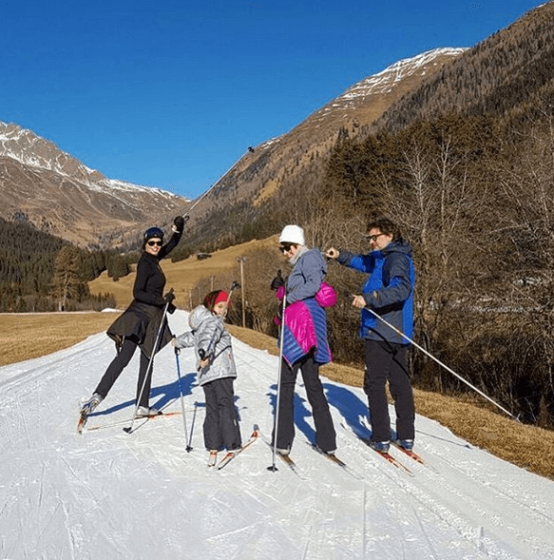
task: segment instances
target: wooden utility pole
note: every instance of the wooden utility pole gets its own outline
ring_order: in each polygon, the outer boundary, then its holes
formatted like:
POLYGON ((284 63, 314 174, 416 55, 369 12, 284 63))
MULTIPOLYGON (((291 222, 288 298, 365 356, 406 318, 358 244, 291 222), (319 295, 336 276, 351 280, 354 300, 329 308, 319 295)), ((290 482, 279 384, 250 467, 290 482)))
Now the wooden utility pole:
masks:
POLYGON ((247 260, 246 257, 238 257, 237 260, 240 265, 241 289, 242 316, 242 325, 244 329, 246 325, 245 308, 245 294, 244 271, 244 262, 247 260))

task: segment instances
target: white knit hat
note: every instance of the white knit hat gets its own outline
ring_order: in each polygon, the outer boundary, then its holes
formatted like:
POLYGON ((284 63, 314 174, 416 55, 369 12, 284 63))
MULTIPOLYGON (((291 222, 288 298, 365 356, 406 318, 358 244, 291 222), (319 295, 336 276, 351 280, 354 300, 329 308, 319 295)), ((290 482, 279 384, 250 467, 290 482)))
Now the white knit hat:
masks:
POLYGON ((294 225, 288 225, 284 227, 281 233, 279 240, 280 243, 292 243, 300 245, 305 245, 304 231, 300 226, 294 225))

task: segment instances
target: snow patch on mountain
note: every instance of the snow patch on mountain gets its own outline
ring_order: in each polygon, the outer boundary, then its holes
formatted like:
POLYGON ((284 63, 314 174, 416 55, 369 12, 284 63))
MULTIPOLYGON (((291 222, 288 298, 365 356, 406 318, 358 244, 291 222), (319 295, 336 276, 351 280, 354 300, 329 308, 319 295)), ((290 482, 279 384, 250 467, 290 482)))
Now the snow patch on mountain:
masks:
POLYGON ((351 87, 318 112, 320 117, 326 116, 330 113, 339 109, 343 110, 348 109, 372 96, 386 95, 391 92, 400 82, 417 73, 425 76, 426 70, 431 64, 438 64, 438 57, 457 57, 465 52, 468 48, 437 48, 410 58, 400 60, 378 73, 370 76, 351 87))
POLYGON ((61 150, 52 142, 38 136, 30 130, 24 129, 14 123, 6 124, 0 121, 0 157, 7 157, 15 160, 26 166, 41 170, 49 171, 78 181, 93 190, 113 195, 115 191, 130 193, 136 192, 145 193, 155 193, 169 199, 177 199, 182 198, 159 188, 137 185, 120 180, 107 178, 100 172, 90 168, 69 154, 61 150))

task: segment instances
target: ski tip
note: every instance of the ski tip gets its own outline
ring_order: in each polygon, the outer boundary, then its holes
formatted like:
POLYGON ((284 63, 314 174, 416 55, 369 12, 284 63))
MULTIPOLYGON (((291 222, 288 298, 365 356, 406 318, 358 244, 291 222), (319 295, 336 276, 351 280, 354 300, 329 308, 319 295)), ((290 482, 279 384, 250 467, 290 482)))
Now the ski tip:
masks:
POLYGON ((85 422, 81 420, 78 423, 77 429, 77 433, 80 434, 82 434, 85 429, 85 422))
POLYGON ((125 427, 124 426, 123 431, 129 434, 132 433, 132 428, 130 427, 125 427))

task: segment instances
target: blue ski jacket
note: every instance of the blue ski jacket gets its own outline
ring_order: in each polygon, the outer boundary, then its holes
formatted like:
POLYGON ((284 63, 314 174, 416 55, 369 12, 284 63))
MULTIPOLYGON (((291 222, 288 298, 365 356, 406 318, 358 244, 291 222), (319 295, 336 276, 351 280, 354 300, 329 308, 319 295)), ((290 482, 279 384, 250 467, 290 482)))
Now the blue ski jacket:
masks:
MULTIPOLYGON (((362 290, 362 294, 368 307, 409 338, 413 338, 415 272, 412 256, 411 248, 405 241, 393 241, 382 250, 356 255, 346 251, 340 251, 338 262, 350 268, 369 274, 362 290)), ((406 345, 410 342, 389 327, 382 321, 367 310, 363 309, 361 315, 360 337, 369 340, 384 340, 394 343, 406 345)))

